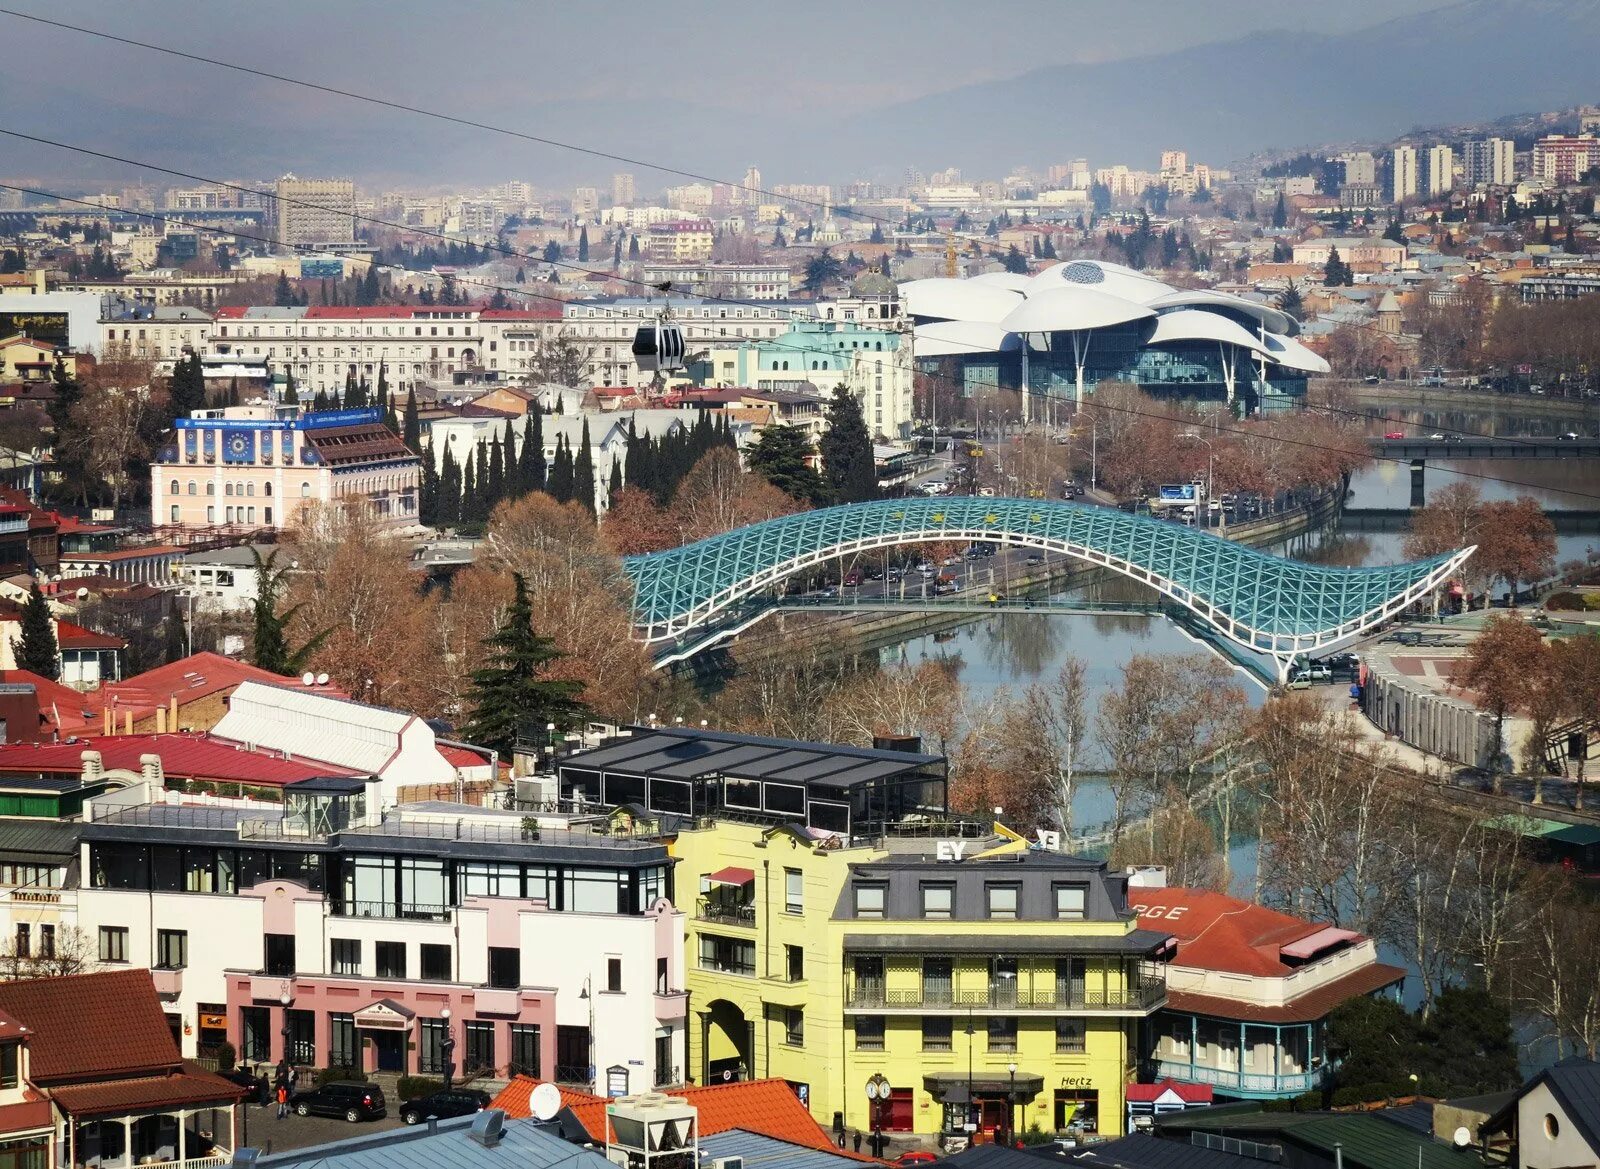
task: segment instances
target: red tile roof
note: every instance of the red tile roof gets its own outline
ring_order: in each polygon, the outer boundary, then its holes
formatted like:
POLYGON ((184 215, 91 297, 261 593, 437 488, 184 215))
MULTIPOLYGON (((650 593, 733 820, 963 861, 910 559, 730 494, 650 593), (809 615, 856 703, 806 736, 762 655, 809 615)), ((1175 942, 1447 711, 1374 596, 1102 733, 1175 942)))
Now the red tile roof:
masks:
POLYGON ((305 687, 297 680, 219 654, 203 651, 130 677, 121 682, 103 686, 87 698, 92 710, 101 711, 111 705, 119 716, 131 712, 137 720, 143 718, 175 696, 180 706, 213 695, 231 691, 247 680, 338 697, 347 697, 342 691, 330 686, 305 687))
POLYGON ((1210 891, 1174 887, 1129 889, 1128 899, 1144 926, 1172 934, 1179 942, 1172 965, 1262 977, 1282 977, 1294 969, 1281 960, 1280 947, 1324 929, 1320 923, 1310 922, 1243 900, 1210 891))
POLYGON ((472 768, 489 766, 491 761, 489 756, 485 751, 446 743, 437 743, 437 752, 454 768, 472 768))
POLYGON ((229 1104, 243 1097, 246 1090, 194 1064, 185 1064, 178 1073, 54 1087, 51 1091, 52 1098, 65 1112, 78 1117, 115 1114, 133 1111, 216 1104, 229 1104))
MULTIPOLYGON (((838 1148, 785 1081, 777 1078, 704 1086, 693 1086, 665 1089, 667 1094, 681 1098, 698 1109, 700 1136, 709 1136, 736 1128, 801 1146, 838 1153, 838 1148)), ((569 1093, 563 1088, 563 1104, 596 1142, 605 1140, 607 1100, 574 1092, 569 1103, 569 1093)), ((538 1081, 519 1075, 496 1097, 492 1107, 504 1109, 511 1118, 528 1118, 528 1096, 538 1081)))
POLYGON ((84 750, 100 751, 104 768, 139 772, 141 754, 155 754, 161 759, 165 776, 176 779, 277 786, 312 777, 358 775, 356 771, 298 755, 285 759, 281 753, 262 750, 247 750, 243 744, 205 733, 165 733, 82 737, 74 741, 50 744, 0 744, 0 774, 80 774, 84 750))
POLYGON ((1210 1104, 1215 1097, 1211 1085, 1200 1085, 1183 1083, 1167 1078, 1152 1084, 1130 1084, 1125 1087, 1125 1099, 1130 1102, 1153 1102, 1169 1091, 1188 1104, 1210 1104))
POLYGON ((51 1081, 82 1081, 97 1077, 169 1074, 179 1071, 181 1061, 148 970, 134 969, 0 983, 0 1009, 29 1028, 30 1081, 43 1087, 51 1081))
MULTIPOLYGON (((33 685, 42 717, 60 733, 76 733, 93 724, 89 695, 74 690, 55 681, 25 670, 0 671, 0 684, 24 683, 33 685)), ((8 728, 8 733, 14 736, 13 741, 28 741, 24 728, 8 728)))

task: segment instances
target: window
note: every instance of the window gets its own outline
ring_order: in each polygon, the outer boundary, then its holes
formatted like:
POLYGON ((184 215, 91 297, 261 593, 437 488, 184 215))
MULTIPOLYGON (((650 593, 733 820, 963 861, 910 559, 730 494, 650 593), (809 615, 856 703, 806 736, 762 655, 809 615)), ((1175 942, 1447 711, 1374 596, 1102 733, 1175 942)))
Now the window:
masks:
POLYGON ((510 1040, 511 1046, 509 1074, 529 1076, 536 1079, 541 1077, 540 1027, 534 1024, 510 1024, 510 1040))
POLYGON ((421 1019, 419 1026, 418 1073, 423 1074, 440 1075, 444 1072, 445 1056, 444 1046, 448 1031, 448 1023, 441 1019, 421 1019))
POLYGON ((753 942, 702 934, 699 943, 699 961, 702 969, 745 975, 755 975, 755 947, 753 942))
POLYGON ((30 931, 31 927, 28 923, 17 923, 16 928, 15 946, 17 957, 22 958, 31 956, 32 950, 30 931))
POLYGON ((420 978, 424 980, 439 981, 449 981, 452 975, 451 947, 447 944, 438 944, 422 943, 420 947, 420 978))
POLYGON ((785 912, 792 914, 803 914, 804 902, 804 896, 803 873, 797 869, 785 869, 785 912))
POLYGON ((949 957, 931 957, 923 959, 922 980, 923 999, 927 1004, 943 1006, 953 1004, 953 963, 949 957))
POLYGON ((855 913, 858 918, 875 918, 880 919, 885 916, 885 900, 886 886, 882 884, 857 884, 854 888, 854 899, 855 913))
POLYGON ((267 934, 265 938, 265 954, 264 973, 274 976, 291 977, 296 973, 295 935, 267 934))
POLYGON ((950 919, 953 915, 954 885, 946 883, 926 883, 921 886, 922 917, 933 919, 950 919))
POLYGON ((156 943, 156 966, 160 969, 181 969, 187 966, 187 930, 157 930, 156 943))
POLYGON ((19 1086, 19 1043, 7 1043, 0 1046, 0 1089, 12 1089, 19 1086))
POLYGON ((45 958, 54 958, 56 954, 56 928, 54 924, 45 923, 40 925, 39 950, 39 956, 45 958))
POLYGON ((181 518, 180 504, 172 504, 170 507, 170 521, 175 524, 179 523, 181 518))
POLYGON ((989 994, 994 1003, 1013 1004, 1017 1001, 1019 978, 1018 959, 1013 955, 996 955, 989 960, 989 994))
POLYGON ((998 1016, 988 1019, 988 1050, 996 1052, 1015 1052, 1017 1048, 1017 1024, 1015 1016, 998 1016))
POLYGON ((478 1021, 467 1021, 465 1025, 465 1056, 463 1064, 463 1071, 470 1074, 482 1071, 493 1071, 496 1067, 494 1043, 495 1026, 492 1022, 478 1021))
POLYGON ((291 1063, 303 1066, 315 1066, 317 1062, 314 1033, 314 1011, 287 1008, 284 1013, 287 1032, 288 1057, 291 1063))
POLYGON ((922 1048, 926 1051, 948 1052, 952 1050, 953 1030, 953 1019, 948 1016, 925 1016, 922 1020, 922 1048))
POLYGON ((884 1050, 885 1020, 883 1016, 857 1016, 854 1025, 857 1050, 884 1050))
POLYGON ((1086 1050, 1086 1026, 1084 1020, 1072 1018, 1056 1018, 1056 1052, 1068 1054, 1083 1054, 1086 1050))
POLYGON ((270 1060, 272 1030, 270 1012, 267 1007, 240 1007, 242 1049, 240 1054, 246 1061, 263 1062, 270 1060))
POLYGON ((404 943, 389 941, 375 941, 376 977, 406 979, 406 948, 404 943))
POLYGON ((339 1067, 356 1067, 360 1058, 353 1015, 349 1013, 329 1013, 330 1033, 330 1045, 329 1058, 330 1066, 339 1067))
POLYGON ((617 957, 607 957, 607 992, 612 993, 621 993, 623 989, 622 982, 622 960, 617 957))
POLYGON ((795 945, 784 945, 786 977, 789 982, 798 982, 804 980, 804 952, 803 947, 795 945))
POLYGON ((517 989, 520 985, 520 949, 515 947, 488 947, 488 967, 489 985, 494 988, 507 989, 517 989))
POLYGON ((127 951, 128 930, 126 927, 100 926, 99 931, 98 957, 102 963, 124 963, 128 962, 127 951))
POLYGON ((1087 887, 1082 885, 1056 885, 1054 889, 1056 918, 1063 920, 1084 920, 1086 913, 1087 887))
POLYGON ((1016 919, 1018 915, 1019 886, 1015 884, 987 884, 986 888, 987 906, 987 916, 992 919, 1016 919))
POLYGON ((783 1008, 784 1044, 795 1047, 804 1047, 804 1011, 799 1008, 783 1008))

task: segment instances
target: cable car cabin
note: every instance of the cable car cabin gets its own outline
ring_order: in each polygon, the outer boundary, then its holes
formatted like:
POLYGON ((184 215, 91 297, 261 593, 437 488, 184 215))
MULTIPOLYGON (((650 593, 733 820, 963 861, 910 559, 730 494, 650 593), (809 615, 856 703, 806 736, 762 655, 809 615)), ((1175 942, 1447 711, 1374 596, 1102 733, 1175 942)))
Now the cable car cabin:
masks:
POLYGON ((685 342, 681 327, 660 322, 638 328, 631 347, 638 369, 644 372, 670 371, 684 368, 685 342))

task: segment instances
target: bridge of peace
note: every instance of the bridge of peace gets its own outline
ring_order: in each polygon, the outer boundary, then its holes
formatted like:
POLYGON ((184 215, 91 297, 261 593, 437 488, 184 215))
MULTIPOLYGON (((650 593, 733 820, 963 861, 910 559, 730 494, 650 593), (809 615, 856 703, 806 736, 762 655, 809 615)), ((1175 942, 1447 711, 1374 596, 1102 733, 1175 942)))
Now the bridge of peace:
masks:
MULTIPOLYGON (((983 542, 1063 554, 1148 585, 1161 599, 1160 610, 1191 624, 1220 644, 1270 659, 1276 682, 1283 683, 1298 656, 1322 652, 1368 631, 1436 591, 1475 550, 1468 548, 1434 558, 1395 565, 1352 568, 1313 565, 1265 553, 1187 526, 1085 504, 1008 498, 935 497, 846 504, 785 516, 676 548, 627 558, 623 565, 635 588, 633 618, 637 636, 657 648, 658 665, 684 660, 740 632, 783 606, 780 597, 785 578, 840 559, 879 549, 942 542, 983 542)), ((1028 604, 1033 610, 1086 611, 1085 605, 1028 604)), ((886 603, 862 598, 836 607, 881 608, 886 603)))

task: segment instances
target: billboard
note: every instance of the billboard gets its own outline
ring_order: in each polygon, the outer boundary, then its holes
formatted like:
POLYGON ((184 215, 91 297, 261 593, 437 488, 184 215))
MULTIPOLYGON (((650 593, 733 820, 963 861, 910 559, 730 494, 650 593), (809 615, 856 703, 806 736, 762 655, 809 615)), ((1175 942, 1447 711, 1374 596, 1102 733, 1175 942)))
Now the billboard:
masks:
POLYGON ((64 311, 5 311, 0 308, 0 340, 24 333, 31 339, 59 347, 67 347, 69 343, 68 314, 64 311))
POLYGON ((343 277, 343 260, 336 258, 303 258, 300 262, 300 278, 305 279, 338 279, 343 277))
POLYGON ((230 427, 223 430, 223 458, 225 463, 238 463, 247 464, 254 463, 256 459, 256 432, 249 429, 230 427))
POLYGON ((1158 498, 1165 503, 1179 503, 1194 504, 1197 499, 1197 484, 1189 483, 1183 484, 1161 485, 1158 490, 1158 498))

